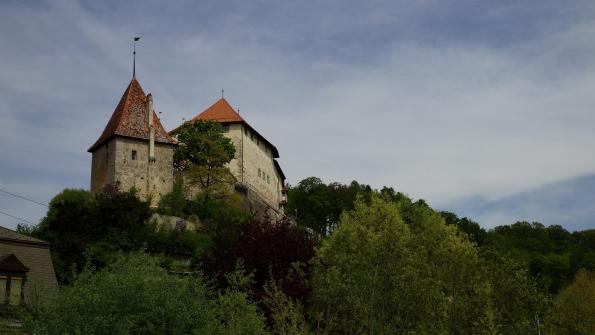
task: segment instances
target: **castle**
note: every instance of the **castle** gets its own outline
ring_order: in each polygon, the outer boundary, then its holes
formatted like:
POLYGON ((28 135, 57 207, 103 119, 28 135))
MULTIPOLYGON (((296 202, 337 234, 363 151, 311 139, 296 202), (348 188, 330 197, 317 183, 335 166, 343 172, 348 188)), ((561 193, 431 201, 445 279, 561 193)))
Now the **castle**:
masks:
MULTIPOLYGON (((107 185, 117 186, 122 190, 136 189, 141 198, 151 198, 155 205, 161 196, 171 191, 174 182, 173 153, 177 142, 172 136, 173 131, 168 133, 162 125, 153 107, 152 94, 146 95, 137 79, 134 76, 123 94, 104 130, 97 140, 88 150, 92 155, 91 184, 91 193, 97 193, 107 185)), ((228 163, 228 167, 240 186, 241 184, 246 192, 275 214, 282 214, 286 198, 285 177, 277 159, 279 155, 277 148, 258 132, 236 112, 223 97, 188 122, 194 122, 198 120, 213 120, 222 124, 224 135, 232 141, 236 150, 235 157, 228 163)))

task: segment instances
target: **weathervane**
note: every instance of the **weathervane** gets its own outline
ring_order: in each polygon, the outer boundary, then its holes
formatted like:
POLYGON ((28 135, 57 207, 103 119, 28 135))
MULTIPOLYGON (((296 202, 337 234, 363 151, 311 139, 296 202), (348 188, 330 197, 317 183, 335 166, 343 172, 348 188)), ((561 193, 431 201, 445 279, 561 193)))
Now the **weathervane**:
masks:
POLYGON ((134 37, 133 40, 133 78, 135 78, 135 57, 136 53, 135 49, 135 45, 138 40, 140 40, 140 37, 134 37))

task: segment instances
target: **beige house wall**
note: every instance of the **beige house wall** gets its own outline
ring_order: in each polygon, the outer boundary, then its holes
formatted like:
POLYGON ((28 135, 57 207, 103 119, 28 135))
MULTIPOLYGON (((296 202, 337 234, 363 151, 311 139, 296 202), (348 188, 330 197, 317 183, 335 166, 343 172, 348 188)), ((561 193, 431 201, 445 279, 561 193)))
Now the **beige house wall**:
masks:
POLYGON ((13 254, 30 270, 26 274, 25 291, 25 301, 30 302, 36 296, 44 300, 48 299, 59 290, 50 254, 50 249, 46 246, 41 246, 17 242, 0 241, 0 255, 13 254))

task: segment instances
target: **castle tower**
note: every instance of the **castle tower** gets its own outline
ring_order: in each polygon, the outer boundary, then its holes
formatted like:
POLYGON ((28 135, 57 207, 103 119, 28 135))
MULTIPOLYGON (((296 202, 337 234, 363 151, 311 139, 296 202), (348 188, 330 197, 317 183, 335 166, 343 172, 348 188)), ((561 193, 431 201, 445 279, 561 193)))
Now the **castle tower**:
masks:
POLYGON ((100 137, 88 150, 92 155, 91 192, 96 193, 102 190, 104 186, 109 185, 118 186, 120 190, 126 191, 134 187, 142 200, 151 195, 155 205, 161 196, 169 192, 173 184, 173 149, 176 141, 165 131, 153 109, 152 94, 146 95, 138 81, 133 77, 100 137))
MULTIPOLYGON (((257 131, 246 121, 241 116, 229 103, 224 97, 187 122, 195 122, 199 120, 213 120, 218 122, 223 126, 224 135, 230 139, 234 145, 236 150, 235 157, 228 163, 228 167, 238 182, 248 188, 250 192, 255 193, 270 209, 282 214, 286 200, 285 176, 277 160, 279 153, 276 147, 257 131)), ((177 128, 169 133, 175 134, 177 128)))

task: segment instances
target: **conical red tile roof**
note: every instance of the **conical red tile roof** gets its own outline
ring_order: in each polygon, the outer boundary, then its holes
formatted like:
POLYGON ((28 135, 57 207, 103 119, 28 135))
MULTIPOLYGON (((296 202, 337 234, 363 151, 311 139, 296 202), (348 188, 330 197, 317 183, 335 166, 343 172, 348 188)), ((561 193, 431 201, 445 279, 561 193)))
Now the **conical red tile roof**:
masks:
MULTIPOLYGON (((145 107, 147 98, 141 86, 137 80, 133 78, 124 93, 113 113, 103 132, 96 142, 89 148, 88 152, 92 152, 102 144, 110 139, 114 136, 121 136, 148 140, 149 136, 149 130, 145 107)), ((171 144, 176 144, 175 140, 166 132, 159 120, 155 112, 153 112, 153 124, 155 132, 155 141, 160 143, 171 144)))

